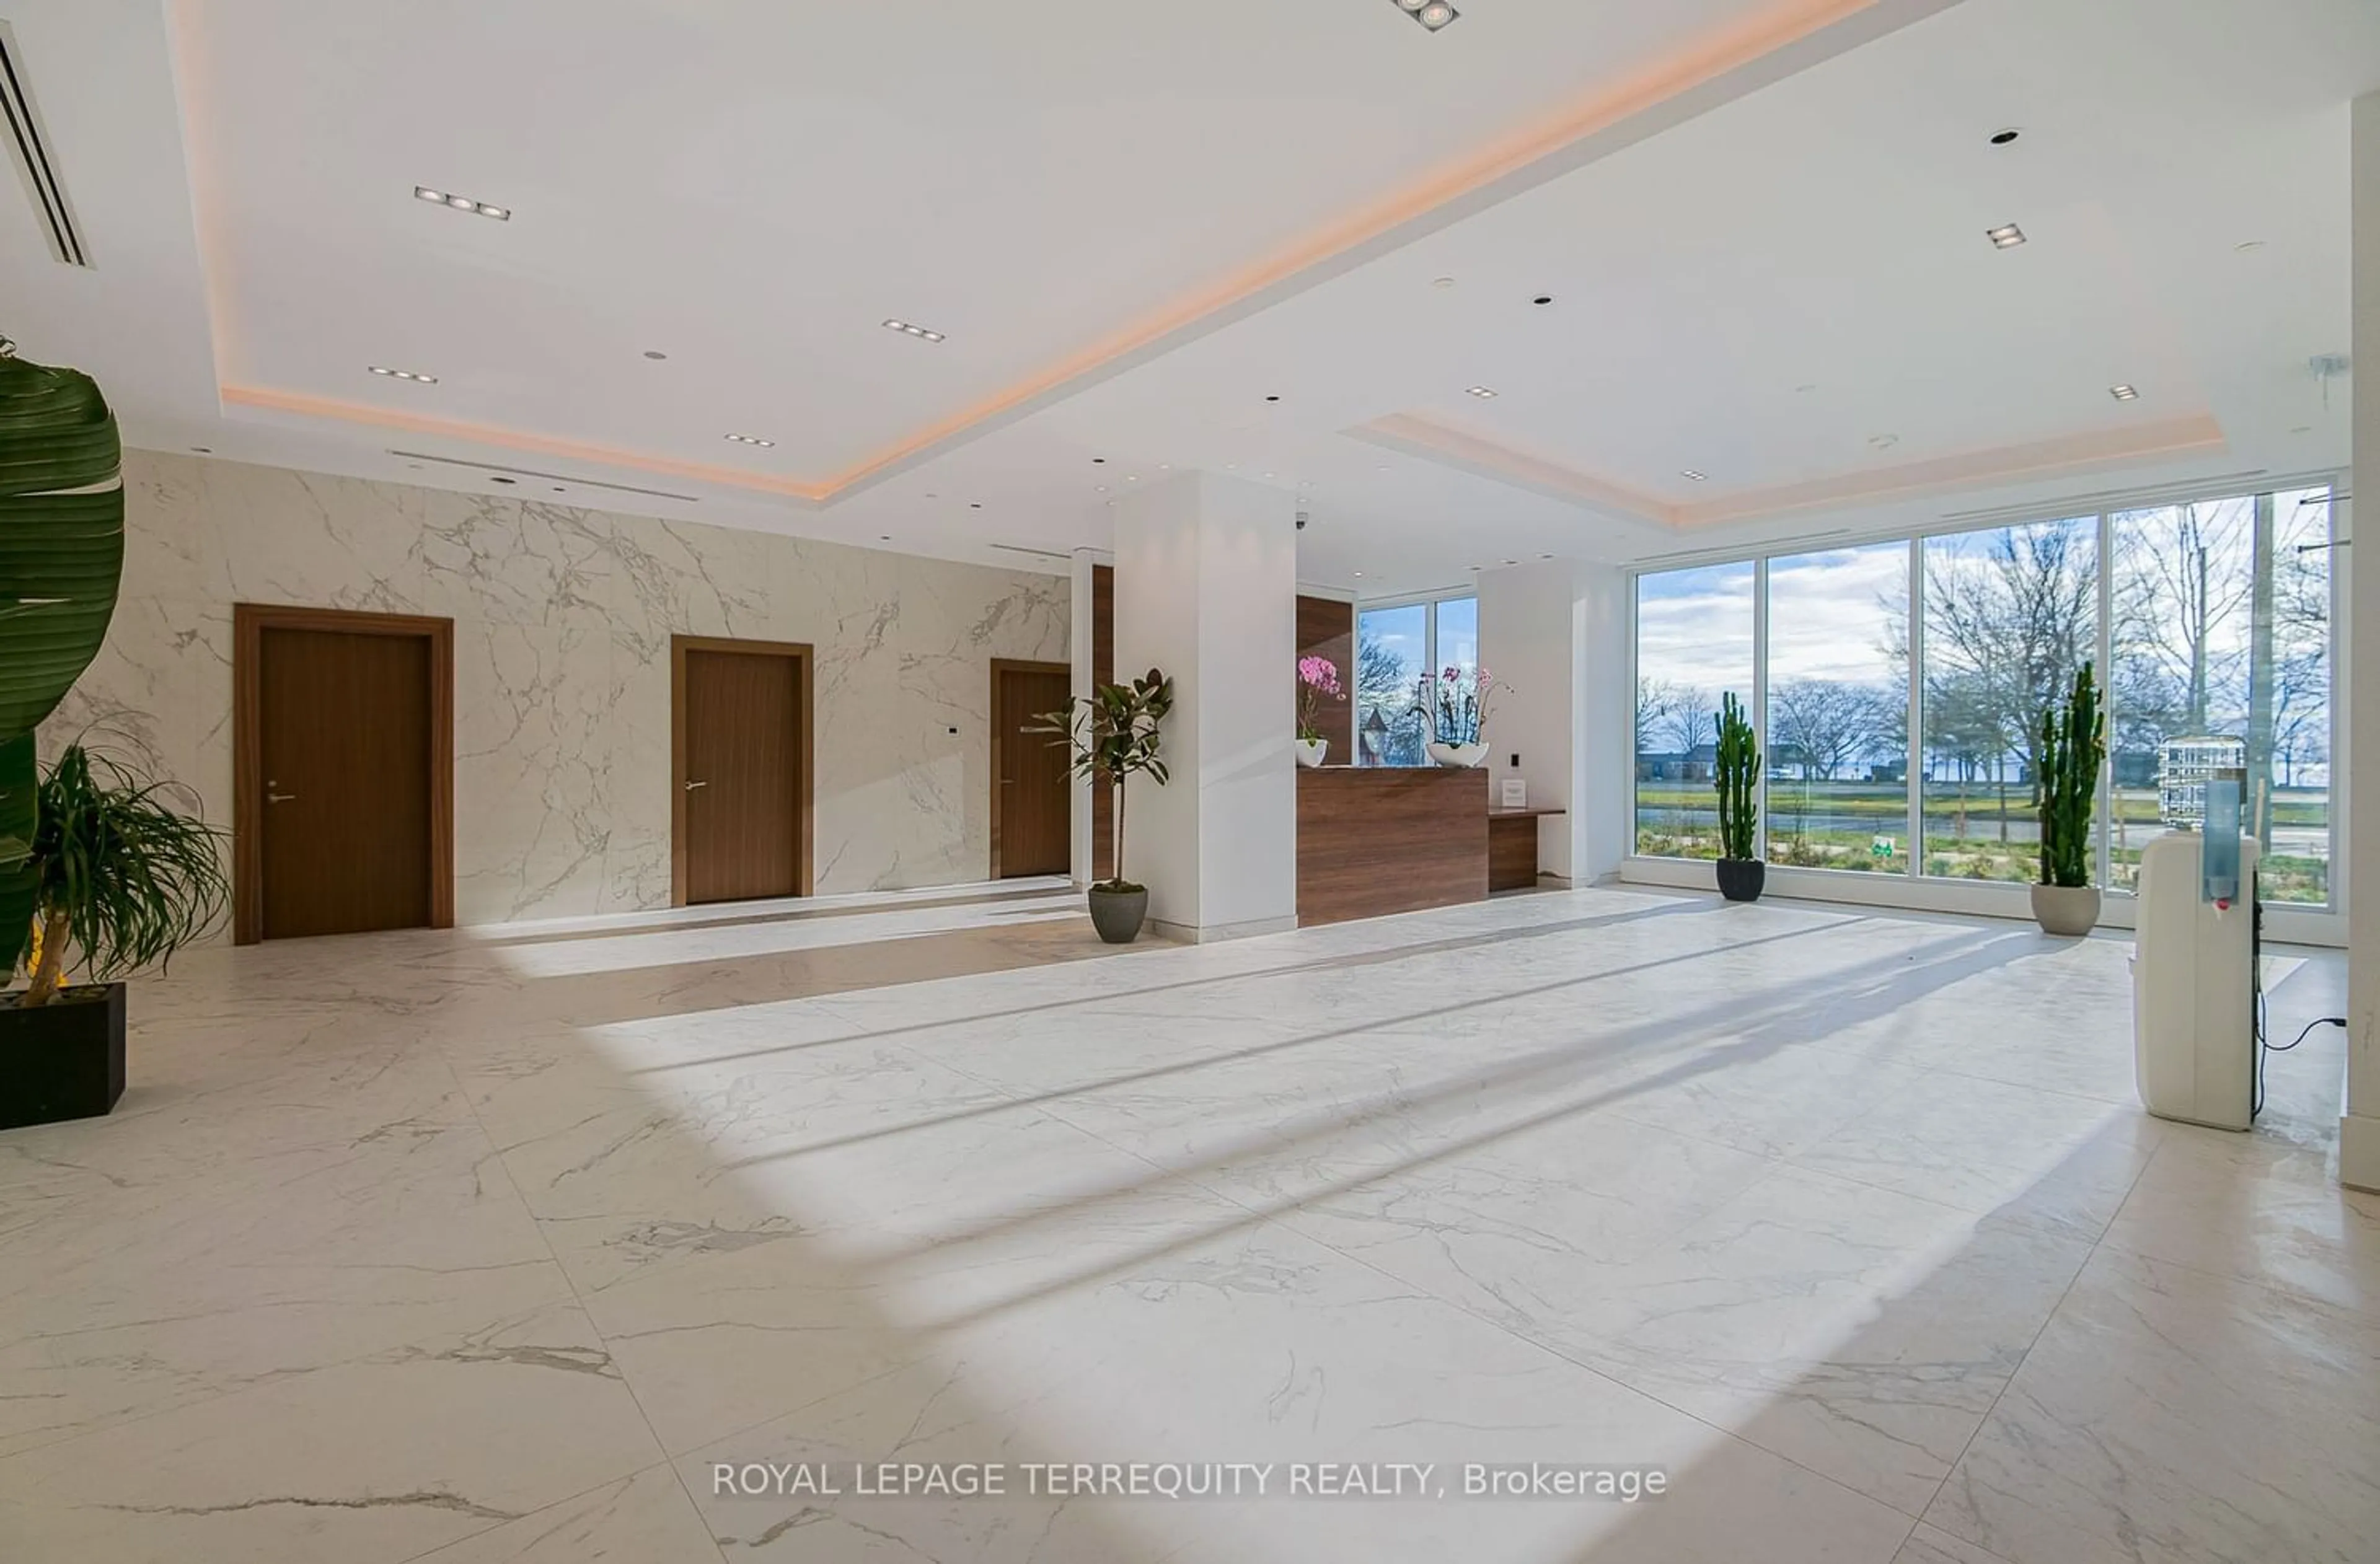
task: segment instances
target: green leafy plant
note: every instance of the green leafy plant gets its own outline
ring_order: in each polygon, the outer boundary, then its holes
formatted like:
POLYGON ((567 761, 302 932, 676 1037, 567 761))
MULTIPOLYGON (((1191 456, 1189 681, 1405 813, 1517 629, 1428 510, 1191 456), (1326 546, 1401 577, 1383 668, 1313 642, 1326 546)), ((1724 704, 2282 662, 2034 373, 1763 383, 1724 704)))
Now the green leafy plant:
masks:
POLYGON ((173 785, 147 779, 104 758, 93 759, 79 743, 63 751, 39 784, 39 822, 30 856, 35 882, 29 987, 20 1002, 28 1009, 44 1004, 56 995, 72 949, 94 981, 107 981, 171 957, 176 950, 205 932, 225 909, 231 890, 219 855, 223 831, 167 806, 162 798, 173 785))
POLYGON ((115 606, 125 548, 119 438, 111 410, 89 376, 18 360, 11 345, 0 338, 0 982, 14 972, 31 924, 38 881, 32 860, 40 792, 34 733, 98 653, 115 606))
POLYGON ((1758 790, 1762 763, 1754 730, 1739 700, 1730 693, 1724 696, 1722 709, 1715 720, 1717 738, 1714 776, 1724 858, 1749 860, 1755 858, 1758 807, 1758 790))
POLYGON ((1054 735, 1051 742, 1070 746, 1070 770, 1112 791, 1115 825, 1115 878, 1093 888, 1111 891, 1135 891, 1143 889, 1124 878, 1125 779, 1145 774, 1162 786, 1170 775, 1161 755, 1160 726, 1173 706, 1173 681, 1153 667, 1146 675, 1128 684, 1100 685, 1089 697, 1075 697, 1066 709, 1038 715, 1037 724, 1028 731, 1054 735))
POLYGON ((2092 662, 2086 661, 2076 671, 2068 701, 2045 706, 2039 720, 2040 789, 2039 814, 2041 842, 2040 878, 2044 885, 2075 888, 2089 886, 2093 863, 2092 837, 2101 770, 2106 758, 2105 717, 2100 708, 2092 662))

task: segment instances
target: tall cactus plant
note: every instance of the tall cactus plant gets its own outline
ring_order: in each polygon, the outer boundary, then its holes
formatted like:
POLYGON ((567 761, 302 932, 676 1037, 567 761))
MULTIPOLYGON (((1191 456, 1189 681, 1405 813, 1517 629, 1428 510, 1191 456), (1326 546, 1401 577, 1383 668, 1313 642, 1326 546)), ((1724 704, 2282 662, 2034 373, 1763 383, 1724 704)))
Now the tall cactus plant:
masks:
POLYGON ((1714 777, 1718 799, 1723 858, 1748 860, 1755 858, 1761 759, 1753 728, 1737 698, 1730 693, 1724 695, 1722 709, 1716 719, 1717 741, 1714 777))
POLYGON ((2100 774, 2105 758, 2104 715, 2100 709, 2093 664, 2086 661, 2075 674, 2069 699, 2062 707, 2054 702, 2044 709, 2040 720, 2040 790, 2041 884, 2079 889, 2091 884, 2092 834, 2100 774))
POLYGON ((78 371, 39 366, 15 358, 12 345, 0 338, 0 988, 15 969, 29 934, 37 886, 30 857, 36 825, 37 772, 34 732, 97 655, 115 609, 124 554, 124 509, 118 434, 113 415, 93 381, 78 371))

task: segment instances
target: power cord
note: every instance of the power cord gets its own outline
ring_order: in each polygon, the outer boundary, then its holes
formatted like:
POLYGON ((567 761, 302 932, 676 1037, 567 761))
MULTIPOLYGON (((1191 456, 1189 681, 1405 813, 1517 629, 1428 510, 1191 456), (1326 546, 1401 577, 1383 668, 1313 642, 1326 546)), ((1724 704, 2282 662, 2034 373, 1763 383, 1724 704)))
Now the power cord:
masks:
POLYGON ((2315 1028, 2325 1025, 2334 1025, 2345 1029, 2348 1024, 2346 1016, 2318 1018, 2309 1023, 2291 1043, 2284 1045, 2264 1044, 2266 1051, 2288 1051, 2299 1046, 2315 1028))

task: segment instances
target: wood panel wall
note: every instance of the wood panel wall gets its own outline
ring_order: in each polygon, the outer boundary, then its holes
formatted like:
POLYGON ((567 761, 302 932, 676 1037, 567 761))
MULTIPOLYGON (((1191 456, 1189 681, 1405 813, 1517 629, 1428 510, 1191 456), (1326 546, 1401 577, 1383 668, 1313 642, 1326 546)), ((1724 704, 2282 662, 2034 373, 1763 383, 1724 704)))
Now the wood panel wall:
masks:
POLYGON ((1296 600, 1296 641, 1299 659, 1317 655, 1327 658, 1337 667, 1346 699, 1340 701, 1324 700, 1318 709, 1318 727, 1329 745, 1325 765, 1353 765, 1355 761, 1354 700, 1355 675, 1355 610, 1351 602, 1300 595, 1296 600))
MULTIPOLYGON (((1114 567, 1097 564, 1092 570, 1093 627, 1092 643, 1093 678, 1096 685, 1115 683, 1114 567)), ((1110 788, 1095 784, 1092 790, 1092 843, 1091 874, 1095 881, 1114 877, 1113 802, 1110 788)))
POLYGON ((1327 767, 1298 772, 1297 910, 1301 927, 1478 901, 1488 894, 1488 772, 1484 769, 1327 767))

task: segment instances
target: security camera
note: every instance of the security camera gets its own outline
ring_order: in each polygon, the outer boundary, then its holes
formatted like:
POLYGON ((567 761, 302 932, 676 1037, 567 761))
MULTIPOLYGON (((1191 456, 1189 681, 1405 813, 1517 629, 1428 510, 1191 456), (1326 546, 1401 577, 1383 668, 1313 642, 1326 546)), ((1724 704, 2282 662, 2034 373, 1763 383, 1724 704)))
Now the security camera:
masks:
POLYGON ((1301 531, 1305 529, 1311 514, 1304 510, 1299 510, 1295 515, 1295 528, 1301 531))

